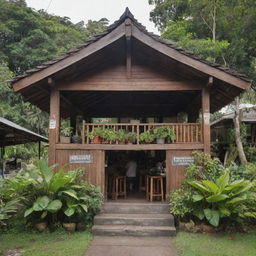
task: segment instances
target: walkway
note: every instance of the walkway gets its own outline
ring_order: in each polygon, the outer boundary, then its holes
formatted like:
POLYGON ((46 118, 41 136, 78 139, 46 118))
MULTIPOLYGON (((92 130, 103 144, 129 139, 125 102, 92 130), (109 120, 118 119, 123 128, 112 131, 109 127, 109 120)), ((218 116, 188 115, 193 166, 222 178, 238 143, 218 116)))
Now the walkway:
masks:
POLYGON ((87 252, 85 256, 177 256, 176 250, 172 244, 172 238, 168 237, 125 237, 113 237, 99 236, 95 236, 90 248, 87 252))

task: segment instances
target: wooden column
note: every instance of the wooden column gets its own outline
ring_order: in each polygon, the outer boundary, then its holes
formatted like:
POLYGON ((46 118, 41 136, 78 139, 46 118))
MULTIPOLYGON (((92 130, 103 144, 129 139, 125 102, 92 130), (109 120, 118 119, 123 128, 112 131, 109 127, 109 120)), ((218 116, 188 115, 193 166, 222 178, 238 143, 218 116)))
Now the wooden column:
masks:
POLYGON ((202 90, 202 127, 204 148, 204 152, 206 153, 210 153, 210 142, 211 138, 210 133, 210 88, 209 86, 205 86, 202 90))
POLYGON ((50 111, 49 130, 49 142, 48 161, 48 165, 52 165, 56 163, 56 145, 59 141, 60 120, 60 92, 55 88, 51 88, 50 99, 50 111))

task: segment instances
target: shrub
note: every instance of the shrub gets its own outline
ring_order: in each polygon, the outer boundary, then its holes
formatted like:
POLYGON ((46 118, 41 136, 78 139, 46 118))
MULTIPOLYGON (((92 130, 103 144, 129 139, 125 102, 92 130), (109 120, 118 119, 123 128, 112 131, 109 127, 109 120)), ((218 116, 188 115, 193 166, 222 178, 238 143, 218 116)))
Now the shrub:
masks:
POLYGON ((36 165, 31 165, 18 176, 20 177, 16 177, 5 180, 1 191, 4 192, 1 196, 3 203, 3 197, 7 203, 14 198, 17 197, 23 206, 24 216, 30 224, 43 220, 51 224, 64 221, 64 216, 71 217, 73 221, 78 222, 82 219, 87 221, 92 221, 93 216, 98 212, 102 201, 102 196, 99 189, 88 183, 81 180, 81 176, 85 172, 81 169, 78 169, 70 171, 65 171, 64 166, 55 172, 54 169, 57 166, 48 166, 46 160, 42 160, 36 165))
POLYGON ((195 161, 187 168, 185 181, 181 188, 170 193, 170 205, 171 213, 180 219, 191 219, 205 221, 209 222, 212 226, 218 226, 221 220, 223 219, 222 223, 230 221, 237 223, 242 223, 251 221, 256 218, 256 184, 255 177, 256 169, 255 164, 250 164, 240 167, 234 165, 228 168, 225 168, 218 158, 211 159, 210 155, 202 153, 194 152, 193 154, 195 161))
POLYGON ((246 201, 250 198, 251 194, 250 189, 251 191, 253 184, 249 181, 243 180, 238 180, 230 182, 229 170, 225 170, 224 174, 214 181, 207 180, 197 181, 191 181, 187 183, 195 189, 192 192, 192 198, 194 203, 193 210, 194 215, 201 220, 205 219, 212 225, 217 227, 221 218, 227 217, 232 219, 239 222, 239 218, 249 216, 249 213, 252 217, 256 212, 256 206, 255 208, 255 212, 247 212, 245 205, 246 201))
POLYGON ((192 200, 192 196, 191 191, 187 190, 180 188, 182 189, 173 190, 175 191, 171 192, 169 196, 171 208, 170 212, 175 216, 176 216, 180 219, 185 217, 192 213, 193 209, 192 200))

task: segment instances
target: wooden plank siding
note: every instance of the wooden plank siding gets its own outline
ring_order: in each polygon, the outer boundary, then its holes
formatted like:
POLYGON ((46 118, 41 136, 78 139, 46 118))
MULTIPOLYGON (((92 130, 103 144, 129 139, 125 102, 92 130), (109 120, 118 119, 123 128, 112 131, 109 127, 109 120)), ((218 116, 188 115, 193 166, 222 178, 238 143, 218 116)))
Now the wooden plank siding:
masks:
POLYGON ((133 64, 130 73, 131 71, 130 77, 127 77, 127 70, 125 65, 118 65, 104 68, 97 70, 97 73, 88 74, 82 78, 78 80, 66 83, 61 83, 57 85, 58 90, 63 91, 148 91, 169 91, 192 90, 201 90, 203 86, 201 83, 192 81, 186 80, 179 78, 173 74, 167 74, 151 68, 144 66, 133 64))
POLYGON ((88 181, 92 183, 93 185, 98 186, 101 188, 102 193, 104 193, 105 171, 105 152, 102 150, 96 150, 64 149, 56 149, 56 163, 57 163, 61 166, 66 165, 69 170, 72 170, 78 168, 82 168, 85 170, 83 178, 88 181), (69 159, 70 155, 84 155, 86 154, 92 154, 93 160, 94 161, 90 164, 71 164, 69 163, 69 159))

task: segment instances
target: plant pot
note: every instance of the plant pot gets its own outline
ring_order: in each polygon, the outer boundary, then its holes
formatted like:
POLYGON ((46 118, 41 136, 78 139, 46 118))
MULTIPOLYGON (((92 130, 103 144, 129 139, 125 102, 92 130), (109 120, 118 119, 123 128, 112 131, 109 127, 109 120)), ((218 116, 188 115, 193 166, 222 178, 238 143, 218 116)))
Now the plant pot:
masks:
POLYGON ((125 144, 125 141, 118 141, 118 144, 123 145, 125 144))
POLYGON ((157 138, 156 140, 157 144, 165 144, 165 139, 163 138, 157 138))
POLYGON ((86 225, 84 223, 80 222, 76 224, 76 230, 79 231, 84 231, 86 229, 86 225))
POLYGON ((92 143, 95 144, 100 144, 101 142, 101 140, 99 136, 95 136, 94 138, 93 136, 92 143))
POLYGON ((76 228, 76 223, 64 223, 62 224, 66 231, 70 233, 74 233, 76 228))
POLYGON ((60 136, 60 143, 67 144, 71 143, 70 142, 71 137, 70 139, 70 137, 60 136))
POLYGON ((80 136, 76 135, 75 135, 73 136, 72 137, 72 143, 78 143, 78 144, 82 142, 82 140, 80 136))
POLYGON ((102 144, 110 144, 110 141, 102 141, 102 144))
POLYGON ((132 145, 134 143, 129 141, 127 143, 128 145, 132 145))
POLYGON ((47 227, 47 223, 46 222, 43 222, 35 224, 36 229, 40 232, 43 232, 47 227))

